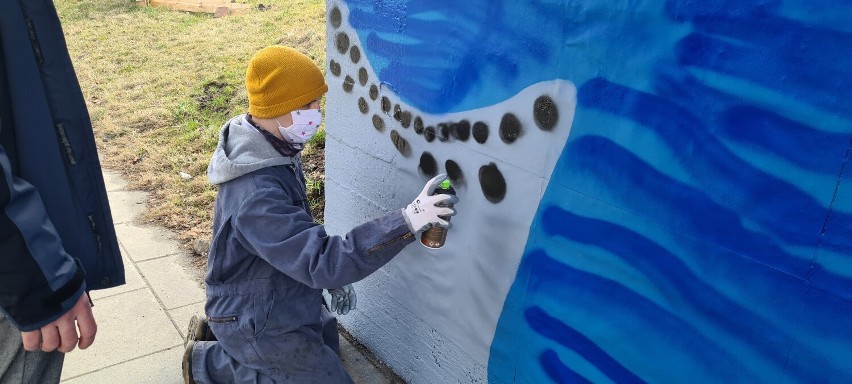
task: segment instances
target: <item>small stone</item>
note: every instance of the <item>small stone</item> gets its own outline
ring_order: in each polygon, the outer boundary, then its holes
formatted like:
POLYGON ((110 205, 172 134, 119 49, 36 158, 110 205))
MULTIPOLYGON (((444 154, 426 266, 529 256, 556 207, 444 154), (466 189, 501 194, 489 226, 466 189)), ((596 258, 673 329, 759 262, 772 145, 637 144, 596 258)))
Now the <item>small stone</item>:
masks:
POLYGON ((181 178, 185 180, 189 180, 193 178, 193 176, 189 174, 184 172, 180 172, 179 174, 181 178))
POLYGON ((207 240, 201 239, 196 239, 193 243, 192 245, 193 251, 197 254, 201 256, 206 256, 209 250, 209 243, 207 240))

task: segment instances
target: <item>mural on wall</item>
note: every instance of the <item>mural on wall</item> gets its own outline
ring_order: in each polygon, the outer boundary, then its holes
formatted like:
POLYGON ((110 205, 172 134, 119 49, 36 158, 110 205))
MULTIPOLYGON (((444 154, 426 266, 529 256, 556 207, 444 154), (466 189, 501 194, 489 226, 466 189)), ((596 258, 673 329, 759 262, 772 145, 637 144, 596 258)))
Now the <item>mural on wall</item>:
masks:
POLYGON ((448 256, 417 258, 412 268, 391 267, 393 295, 409 309, 486 367, 491 382, 849 382, 852 376, 852 200, 847 163, 852 147, 852 109, 848 105, 852 76, 851 28, 843 15, 852 14, 851 2, 826 0, 817 7, 804 0, 736 0, 599 2, 591 0, 511 1, 403 1, 349 0, 328 4, 333 37, 328 73, 343 80, 344 101, 372 122, 373 133, 402 157, 393 163, 421 179, 445 171, 462 189, 462 203, 454 234, 466 240, 447 247, 448 256))
MULTIPOLYGON (((327 146, 327 179, 339 182, 344 172, 335 173, 335 159, 352 146, 393 164, 394 180, 378 179, 357 192, 397 184, 395 193, 376 193, 376 200, 409 199, 417 194, 425 181, 439 173, 447 173, 460 197, 458 209, 467 213, 455 217, 447 245, 437 252, 420 247, 408 247, 404 261, 396 260, 382 270, 390 277, 382 289, 438 334, 461 349, 476 364, 487 367, 489 350, 504 301, 510 289, 536 211, 550 175, 568 137, 576 100, 576 88, 571 82, 518 70, 521 65, 557 67, 558 56, 542 48, 540 58, 518 55, 513 70, 507 66, 509 54, 525 45, 515 36, 503 35, 503 40, 514 44, 488 47, 488 53, 435 48, 435 41, 447 41, 454 35, 463 36, 468 45, 491 33, 497 45, 497 29, 469 36, 454 26, 464 25, 458 20, 432 23, 441 16, 429 10, 433 3, 328 2, 329 39, 328 72, 331 89, 328 100, 343 105, 351 114, 329 112, 329 134, 333 140, 327 146), (402 23, 418 36, 394 34, 401 26, 386 23, 402 23), (391 157, 377 152, 389 146, 395 150, 391 157), (411 77, 418 67, 425 76, 411 77), (433 26, 430 30, 415 29, 411 26, 433 26), (490 76, 484 76, 487 67, 494 71, 490 76), (337 125, 335 117, 346 115, 337 125)), ((459 360, 453 354, 436 357, 437 365, 443 360, 459 360)), ((335 215, 334 199, 328 199, 327 210, 335 215)), ((454 13, 452 17, 463 17, 466 13, 454 13)))

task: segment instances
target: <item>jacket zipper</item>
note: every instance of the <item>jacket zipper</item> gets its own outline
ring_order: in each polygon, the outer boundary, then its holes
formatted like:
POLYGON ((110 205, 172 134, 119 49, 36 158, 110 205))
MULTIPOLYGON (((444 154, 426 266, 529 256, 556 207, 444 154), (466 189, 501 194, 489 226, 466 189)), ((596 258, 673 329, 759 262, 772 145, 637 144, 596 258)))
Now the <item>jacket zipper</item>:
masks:
POLYGON ((289 167, 293 172, 298 184, 301 188, 302 195, 300 196, 303 209, 313 218, 310 209, 310 204, 308 201, 306 185, 302 180, 303 174, 301 166, 298 166, 294 164, 290 164, 289 167))
POLYGON ((64 124, 58 122, 55 126, 56 133, 62 149, 67 157, 68 161, 71 165, 77 165, 77 160, 74 151, 67 134, 64 124))
POLYGON ((404 234, 396 237, 392 239, 377 245, 367 250, 367 254, 370 254, 383 248, 399 240, 402 240, 407 239, 412 237, 414 235, 410 232, 407 232, 404 234))
POLYGON ((295 165, 291 164, 289 166, 294 173, 295 176, 304 194, 306 195, 306 185, 302 182, 301 178, 300 173, 295 165))
POLYGON ((223 323, 234 322, 238 320, 238 316, 228 316, 224 317, 208 317, 208 322, 215 323, 223 323))
POLYGON ((102 248, 102 246, 101 237, 95 222, 94 218, 95 217, 91 214, 87 216, 94 235, 97 243, 98 250, 98 254, 101 254, 102 248))
POLYGON ((44 59, 38 38, 36 34, 35 27, 33 21, 29 18, 25 18, 27 30, 37 64, 40 65, 44 63, 44 59))

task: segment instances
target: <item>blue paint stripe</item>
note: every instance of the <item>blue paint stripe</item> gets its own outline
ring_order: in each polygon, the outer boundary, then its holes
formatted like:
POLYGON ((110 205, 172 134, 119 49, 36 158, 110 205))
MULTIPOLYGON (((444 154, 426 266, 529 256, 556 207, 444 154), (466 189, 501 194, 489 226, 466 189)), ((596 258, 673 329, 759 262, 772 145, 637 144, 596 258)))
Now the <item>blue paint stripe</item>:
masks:
MULTIPOLYGON (((616 318, 607 320, 609 326, 642 324, 645 334, 668 338, 666 349, 670 350, 671 358, 700 362, 709 371, 717 370, 720 378, 729 378, 733 374, 731 367, 741 366, 741 362, 713 340, 703 335, 694 324, 690 324, 661 306, 618 282, 571 267, 554 259, 541 249, 534 249, 524 256, 524 263, 529 263, 532 272, 528 290, 525 295, 525 300, 530 303, 559 302, 570 296, 572 305, 589 305, 594 304, 599 316, 619 316, 616 318), (665 335, 677 335, 677 338, 669 338, 665 335), (702 347, 696 349, 696 344, 702 347)), ((595 355, 589 355, 590 362, 598 367, 606 376, 617 375, 618 369, 609 367, 607 362, 608 358, 595 355), (614 373, 603 368, 615 369, 614 373), (591 361, 591 358, 604 360, 591 361)), ((633 361, 638 364, 647 363, 646 358, 636 356, 633 361)), ((534 330, 537 325, 529 324, 534 330)))
MULTIPOLYGON (((828 209, 792 184, 764 172, 741 159, 711 136, 702 121, 674 103, 663 98, 616 84, 602 78, 595 78, 582 85, 578 91, 578 103, 582 106, 603 111, 630 119, 655 132, 668 144, 673 154, 685 164, 691 164, 688 170, 715 201, 754 220, 778 236, 798 245, 815 247, 828 209)), ((823 244, 837 250, 852 249, 852 239, 837 239, 843 244, 823 244)), ((837 212, 845 221, 848 214, 837 212)), ((622 130, 630 127, 614 126, 622 130)))
MULTIPOLYGON (((591 246, 605 249, 642 273, 657 285, 660 291, 682 296, 682 303, 692 308, 682 308, 681 312, 684 318, 705 318, 720 326, 733 337, 748 338, 750 346, 772 361, 786 361, 788 352, 778 346, 793 343, 795 338, 727 297, 696 274, 676 256, 652 241, 619 225, 604 221, 579 216, 557 207, 547 207, 542 214, 543 229, 547 233, 591 246), (698 316, 687 316, 692 310, 698 316)), ((716 267, 728 270, 743 270, 743 263, 718 255, 715 259, 716 267)), ((769 281, 769 274, 750 274, 751 282, 758 286, 775 286, 779 281, 769 281)), ((809 367, 801 366, 800 362, 794 361, 789 363, 796 368, 796 372, 808 371, 809 367)), ((845 331, 847 337, 852 337, 852 333, 845 331)), ((714 252, 710 249, 708 256, 714 252)))
POLYGON ((823 107, 840 114, 850 116, 850 111, 846 103, 852 96, 852 79, 848 74, 848 69, 838 70, 822 63, 818 66, 798 62, 803 61, 814 61, 793 57, 785 51, 791 48, 753 47, 737 44, 698 34, 691 34, 680 41, 675 48, 676 55, 680 64, 687 66, 694 66, 758 83, 771 89, 775 89, 787 94, 795 94, 803 102, 823 107))
POLYGON ((837 47, 852 47, 852 34, 800 23, 796 21, 772 15, 764 17, 752 17, 740 18, 728 16, 721 16, 710 19, 699 19, 694 21, 693 26, 703 34, 722 36, 742 42, 761 51, 769 49, 774 57, 785 57, 791 59, 776 63, 780 68, 795 68, 799 70, 820 73, 823 68, 848 79, 852 73, 848 70, 852 62, 852 54, 848 51, 837 47))
POLYGON ((727 110, 719 117, 721 133, 726 136, 744 143, 763 148, 808 170, 836 176, 843 157, 843 143, 848 142, 850 135, 836 134, 814 129, 810 126, 786 119, 774 113, 755 107, 745 105, 740 107, 735 106, 727 110))
MULTIPOLYGON (((527 322, 536 332, 574 351, 583 357, 615 382, 620 383, 646 383, 615 360, 591 340, 573 328, 563 323, 559 320, 551 316, 539 306, 534 306, 525 310, 524 315, 527 322)), ((553 356, 558 362, 558 357, 553 352, 553 356)), ((545 370, 550 373, 545 365, 545 370)), ((556 370, 563 373, 563 370, 556 370)), ((550 363, 554 363, 551 358, 550 363)))
MULTIPOLYGON (((650 217, 676 231, 700 240, 726 248, 743 256, 803 279, 811 266, 811 252, 797 256, 790 254, 765 235, 748 230, 743 226, 739 214, 711 200, 704 191, 676 180, 660 172, 632 153, 608 139, 597 136, 584 136, 569 143, 567 151, 573 154, 561 163, 557 173, 561 180, 570 180, 578 178, 599 180, 612 192, 601 194, 605 198, 609 195, 613 196, 611 203, 625 207, 629 210, 638 210, 640 215, 650 217)), ((553 227, 567 231, 570 227, 561 227, 557 221, 553 227)))
POLYGON ((840 119, 830 117, 804 122, 791 120, 765 108, 754 105, 740 97, 716 89, 706 85, 681 68, 670 66, 657 67, 654 89, 660 97, 666 98, 679 107, 689 111, 693 116, 701 116, 710 133, 718 137, 739 142, 763 149, 800 167, 825 175, 836 176, 842 159, 846 149, 844 143, 848 141, 852 132, 852 125, 840 126, 840 119))
POLYGON ((763 15, 778 9, 781 4, 781 0, 754 0, 750 1, 744 0, 667 0, 665 4, 666 13, 675 20, 691 20, 704 18, 724 16, 753 17, 763 15))
POLYGON ((350 8, 349 22, 351 26, 357 29, 368 29, 374 32, 394 33, 399 32, 401 26, 399 23, 401 20, 397 23, 389 23, 386 15, 382 15, 372 12, 370 12, 355 8, 350 8))
POLYGON ((566 383, 591 384, 592 382, 568 367, 560 360, 558 355, 555 351, 548 349, 541 354, 539 361, 548 376, 557 383, 566 383))

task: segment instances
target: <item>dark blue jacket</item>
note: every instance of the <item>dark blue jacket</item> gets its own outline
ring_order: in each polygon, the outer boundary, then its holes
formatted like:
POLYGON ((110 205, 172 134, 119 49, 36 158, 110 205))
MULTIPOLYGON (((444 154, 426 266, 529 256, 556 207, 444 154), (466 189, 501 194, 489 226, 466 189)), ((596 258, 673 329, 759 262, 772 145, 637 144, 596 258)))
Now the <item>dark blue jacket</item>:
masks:
POLYGON ((66 46, 59 20, 52 2, 48 0, 1 0, 0 5, 0 307, 22 331, 34 330, 55 320, 70 309, 85 290, 107 288, 124 283, 124 271, 115 235, 89 117, 66 46))

